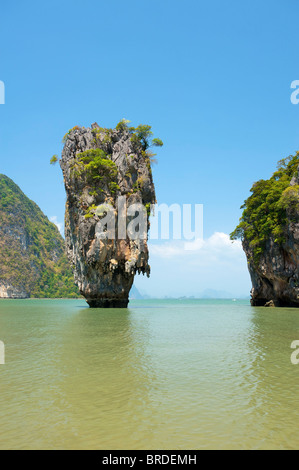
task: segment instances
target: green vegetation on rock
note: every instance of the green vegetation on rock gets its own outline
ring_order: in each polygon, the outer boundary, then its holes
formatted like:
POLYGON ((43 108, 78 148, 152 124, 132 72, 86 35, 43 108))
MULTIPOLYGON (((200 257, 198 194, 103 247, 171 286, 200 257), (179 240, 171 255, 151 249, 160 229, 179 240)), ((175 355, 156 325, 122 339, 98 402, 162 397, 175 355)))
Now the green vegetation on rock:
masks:
POLYGON ((158 138, 153 138, 152 126, 140 124, 138 127, 129 127, 128 125, 130 121, 123 119, 116 125, 116 130, 123 132, 129 132, 131 135, 131 142, 137 145, 141 145, 143 151, 145 152, 144 155, 145 156, 153 157, 155 155, 148 151, 149 148, 154 147, 161 147, 164 145, 162 140, 158 138))
POLYGON ((50 164, 53 165, 57 163, 58 159, 58 155, 55 154, 55 156, 54 154, 50 161, 50 164))
POLYGON ((285 242, 287 226, 290 221, 298 221, 299 207, 299 184, 290 185, 292 179, 295 175, 297 171, 299 163, 299 151, 296 154, 280 161, 277 170, 270 179, 257 181, 251 189, 251 195, 244 203, 242 207, 243 213, 240 222, 236 228, 231 234, 231 239, 234 240, 240 238, 248 243, 253 253, 254 262, 258 262, 261 254, 265 248, 267 242, 271 237, 277 244, 281 245, 285 242))
POLYGON ((157 163, 156 154, 149 150, 153 147, 161 147, 164 145, 162 140, 159 138, 153 138, 152 126, 146 125, 141 124, 135 128, 136 127, 129 127, 128 124, 130 121, 124 119, 117 124, 116 129, 122 132, 128 132, 132 135, 130 139, 133 144, 138 147, 141 147, 141 153, 145 160, 149 171, 151 172, 151 164, 157 163))
POLYGON ((105 178, 112 180, 117 176, 117 166, 108 156, 102 149, 96 148, 98 149, 91 149, 77 155, 77 158, 75 163, 74 168, 78 173, 79 175, 84 172, 88 178, 95 180, 101 180, 105 178))
POLYGON ((37 205, 29 199, 13 181, 4 175, 0 175, 0 254, 1 258, 0 271, 0 285, 11 286, 14 290, 25 292, 27 297, 44 298, 66 298, 77 297, 79 293, 74 283, 73 276, 65 254, 64 241, 56 226, 48 220, 37 205))
MULTIPOLYGON (((115 182, 118 172, 116 165, 102 149, 97 148, 95 149, 90 149, 78 154, 74 163, 71 168, 72 175, 76 178, 84 176, 90 187, 89 195, 96 197, 99 193, 103 193, 104 189, 97 183, 102 182, 102 186, 107 188, 111 194, 116 194, 120 189, 119 185, 115 182)), ((91 214, 89 210, 87 210, 86 218, 90 218, 91 214)))
POLYGON ((65 144, 68 138, 71 133, 72 132, 76 130, 79 130, 79 126, 75 125, 77 126, 75 126, 68 131, 64 136, 62 140, 62 143, 65 144))

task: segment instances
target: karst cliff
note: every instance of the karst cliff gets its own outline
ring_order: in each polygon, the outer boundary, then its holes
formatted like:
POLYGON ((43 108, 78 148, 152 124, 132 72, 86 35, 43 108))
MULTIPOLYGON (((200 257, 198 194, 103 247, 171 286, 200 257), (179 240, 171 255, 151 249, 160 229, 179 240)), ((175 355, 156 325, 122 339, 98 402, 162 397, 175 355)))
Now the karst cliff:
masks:
POLYGON ((252 282, 251 299, 251 304, 255 306, 270 306, 299 307, 299 152, 294 155, 280 161, 277 170, 269 180, 261 180, 254 184, 251 190, 251 196, 247 199, 242 207, 244 210, 238 226, 231 235, 232 239, 241 238, 248 262, 248 266, 252 282))
POLYGON ((0 298, 18 299, 31 298, 45 298, 78 297, 79 293, 74 283, 73 276, 65 252, 64 241, 57 228, 42 212, 38 206, 25 195, 22 191, 11 179, 4 175, 0 175, 0 298))
POLYGON ((64 139, 64 146, 60 163, 63 173, 67 197, 65 223, 65 229, 67 252, 74 271, 75 279, 81 293, 91 308, 127 308, 129 295, 136 273, 150 274, 149 257, 147 242, 147 234, 149 223, 146 216, 146 229, 140 237, 130 237, 124 225, 134 218, 134 214, 128 215, 127 208, 135 204, 142 204, 148 216, 151 204, 155 204, 156 199, 151 167, 152 154, 149 150, 151 146, 163 146, 161 139, 153 139, 150 126, 141 125, 136 128, 129 127, 127 121, 123 120, 114 129, 102 128, 95 122, 90 128, 76 127, 70 130, 64 139), (100 224, 108 218, 116 229, 112 234, 110 222, 100 224), (106 231, 99 236, 99 226, 104 227, 106 231))

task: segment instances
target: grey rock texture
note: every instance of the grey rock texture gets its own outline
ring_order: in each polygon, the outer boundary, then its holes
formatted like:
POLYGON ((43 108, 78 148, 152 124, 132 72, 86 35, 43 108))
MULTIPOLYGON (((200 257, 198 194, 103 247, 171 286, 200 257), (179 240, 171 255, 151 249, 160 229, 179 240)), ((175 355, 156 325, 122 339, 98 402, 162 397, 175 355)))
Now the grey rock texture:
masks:
MULTIPOLYGON (((255 306, 276 306, 299 307, 299 220, 294 220, 294 216, 288 215, 288 223, 285 229, 285 243, 280 245, 274 241, 274 236, 269 239, 257 266, 253 261, 253 252, 246 240, 243 240, 243 247, 248 260, 248 266, 253 286, 251 292, 251 304, 255 306)), ((299 184, 299 166, 298 169, 298 174, 293 177, 290 184, 293 186, 299 184)))
POLYGON ((56 226, 48 220, 39 207, 25 195, 17 185, 7 176, 0 174, 0 298, 18 299, 31 298, 79 297, 79 294, 75 285, 65 252, 64 241, 56 226))
POLYGON ((95 123, 89 128, 74 128, 67 136, 60 163, 63 173, 67 197, 65 223, 65 232, 68 257, 73 267, 76 282, 81 293, 92 308, 126 308, 128 304, 129 293, 136 273, 150 274, 149 257, 147 242, 147 232, 143 239, 132 240, 127 237, 122 239, 99 239, 96 234, 97 225, 101 219, 101 213, 89 211, 91 207, 98 207, 104 204, 109 204, 113 206, 117 225, 119 216, 118 211, 117 198, 121 196, 126 198, 127 207, 133 203, 152 204, 156 202, 155 191, 149 159, 143 150, 141 144, 132 142, 130 132, 126 129, 119 130, 102 129, 95 123), (92 178, 84 170, 76 173, 74 169, 81 158, 79 154, 94 149, 104 150, 107 159, 115 164, 116 171, 112 181, 105 177, 96 179, 92 178), (111 188, 111 181, 114 185, 114 189, 111 188))
POLYGON ((0 299, 25 299, 30 297, 30 295, 26 290, 19 287, 16 287, 3 282, 1 282, 0 285, 0 299))

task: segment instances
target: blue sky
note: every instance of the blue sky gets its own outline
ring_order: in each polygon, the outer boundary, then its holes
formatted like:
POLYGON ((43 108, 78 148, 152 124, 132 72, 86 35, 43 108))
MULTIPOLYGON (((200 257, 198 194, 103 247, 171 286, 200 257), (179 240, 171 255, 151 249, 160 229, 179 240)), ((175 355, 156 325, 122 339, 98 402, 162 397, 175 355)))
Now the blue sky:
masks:
POLYGON ((291 82, 299 78, 297 54, 297 16, 299 9, 298 0, 229 1, 171 0, 119 0, 54 1, 48 2, 30 1, 2 2, 0 22, 0 78, 6 85, 6 104, 0 106, 0 134, 1 172, 11 177, 31 199, 38 203, 47 215, 63 223, 65 196, 60 169, 49 165, 49 158, 62 150, 61 140, 66 131, 75 125, 89 126, 94 120, 106 127, 112 127, 124 116, 134 124, 151 123, 156 136, 163 139, 165 146, 160 150, 154 175, 159 203, 204 203, 204 234, 206 242, 206 259, 198 248, 198 269, 190 264, 190 257, 181 254, 177 274, 173 273, 177 253, 171 257, 171 248, 163 259, 156 246, 152 254, 152 279, 136 281, 137 287, 154 295, 193 295, 207 288, 226 290, 235 295, 248 293, 250 285, 245 258, 241 249, 236 254, 220 234, 228 234, 233 230, 240 216, 239 208, 255 180, 269 177, 275 169, 277 160, 298 150, 299 122, 299 107, 290 104, 291 82), (203 258, 208 260, 210 255, 211 266, 200 264, 203 258))

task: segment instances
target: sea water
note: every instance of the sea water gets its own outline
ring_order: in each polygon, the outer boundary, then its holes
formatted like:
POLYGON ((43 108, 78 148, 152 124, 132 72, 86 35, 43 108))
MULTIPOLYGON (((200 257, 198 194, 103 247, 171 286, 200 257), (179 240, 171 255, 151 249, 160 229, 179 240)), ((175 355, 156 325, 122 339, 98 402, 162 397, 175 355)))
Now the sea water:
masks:
POLYGON ((247 300, 149 300, 131 301, 128 309, 97 310, 88 308, 84 300, 1 300, 0 305, 0 339, 5 345, 5 365, 0 365, 0 449, 7 449, 234 449, 294 449, 299 447, 298 426, 299 404, 299 366, 291 363, 291 343, 299 338, 299 309, 252 308, 247 300))

